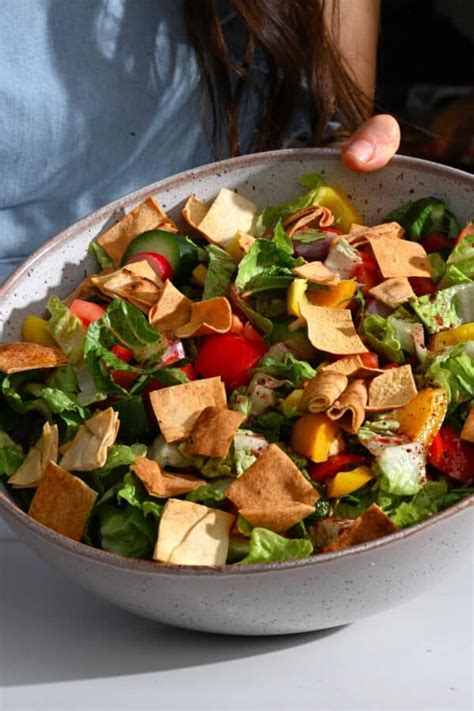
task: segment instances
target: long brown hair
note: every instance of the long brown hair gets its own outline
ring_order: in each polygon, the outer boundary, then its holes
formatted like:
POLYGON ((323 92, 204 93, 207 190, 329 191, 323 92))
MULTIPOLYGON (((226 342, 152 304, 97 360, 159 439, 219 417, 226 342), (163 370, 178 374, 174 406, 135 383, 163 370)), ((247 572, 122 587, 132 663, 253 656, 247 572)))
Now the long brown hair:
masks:
MULTIPOLYGON (((240 149, 239 107, 245 87, 253 81, 251 74, 252 66, 257 50, 265 56, 267 71, 262 93, 262 108, 256 127, 252 150, 260 151, 279 147, 296 105, 303 93, 311 132, 308 145, 320 145, 327 122, 336 114, 344 131, 351 132, 370 114, 370 102, 356 84, 328 30, 325 0, 231 0, 232 7, 244 23, 247 35, 245 47, 240 56, 233 56, 227 44, 218 13, 218 0, 185 0, 185 18, 189 36, 196 53, 213 112, 215 145, 219 154, 224 140, 233 155, 239 155, 240 149)), ((333 0, 333 19, 338 17, 337 0, 333 0)))

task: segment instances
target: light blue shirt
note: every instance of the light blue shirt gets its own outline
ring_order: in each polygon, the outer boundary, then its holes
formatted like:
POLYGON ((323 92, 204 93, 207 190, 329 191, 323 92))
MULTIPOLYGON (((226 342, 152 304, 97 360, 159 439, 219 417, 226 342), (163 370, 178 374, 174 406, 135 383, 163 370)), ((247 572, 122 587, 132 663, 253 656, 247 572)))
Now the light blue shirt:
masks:
MULTIPOLYGON (((196 58, 186 36, 181 0, 0 0, 0 282, 28 254, 53 235, 95 209, 131 191, 172 174, 214 160, 209 107, 204 104, 196 58)), ((244 153, 250 146, 259 109, 259 92, 251 91, 244 98, 242 133, 244 153)), ((233 42, 240 42, 242 23, 224 2, 221 18, 233 42)), ((260 82, 265 79, 262 61, 257 68, 260 82)), ((300 130, 301 119, 296 117, 291 131, 300 130)))

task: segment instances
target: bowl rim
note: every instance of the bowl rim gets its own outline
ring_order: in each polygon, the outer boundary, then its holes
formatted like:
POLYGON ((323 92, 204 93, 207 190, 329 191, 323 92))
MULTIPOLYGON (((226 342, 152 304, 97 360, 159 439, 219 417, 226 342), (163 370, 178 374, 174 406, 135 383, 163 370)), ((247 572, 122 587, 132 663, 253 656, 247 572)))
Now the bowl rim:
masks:
MULTIPOLYGON (((53 545, 95 562, 131 571, 144 573, 194 576, 240 576, 298 569, 328 563, 374 551, 384 546, 410 538, 440 522, 456 516, 474 504, 474 494, 464 498, 456 504, 420 523, 384 537, 339 551, 280 562, 252 564, 240 567, 232 564, 217 567, 201 566, 176 566, 158 562, 124 557, 68 538, 48 528, 30 517, 16 505, 6 492, 0 489, 0 510, 7 512, 19 524, 53 545)), ((0 300, 6 298, 24 274, 50 253, 55 251, 65 241, 73 239, 78 230, 86 230, 92 222, 105 221, 117 211, 160 191, 172 189, 191 180, 219 172, 223 175, 233 169, 260 163, 303 161, 312 158, 338 163, 340 150, 327 148, 297 148, 263 152, 211 163, 168 177, 127 194, 92 212, 47 241, 27 258, 0 286, 0 300)), ((474 187, 474 176, 457 169, 417 158, 398 155, 392 159, 390 166, 397 168, 418 168, 421 172, 454 178, 462 182, 468 187, 474 187)))

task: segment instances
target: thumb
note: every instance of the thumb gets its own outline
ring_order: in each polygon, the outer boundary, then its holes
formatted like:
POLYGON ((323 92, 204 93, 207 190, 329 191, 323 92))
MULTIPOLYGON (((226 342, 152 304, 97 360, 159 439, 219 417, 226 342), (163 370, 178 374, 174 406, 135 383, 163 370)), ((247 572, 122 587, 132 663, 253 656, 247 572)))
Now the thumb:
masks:
POLYGON ((394 117, 387 114, 381 114, 373 117, 360 126, 344 146, 341 153, 341 160, 350 169, 363 172, 369 172, 378 170, 385 166, 397 151, 400 143, 400 128, 394 117))

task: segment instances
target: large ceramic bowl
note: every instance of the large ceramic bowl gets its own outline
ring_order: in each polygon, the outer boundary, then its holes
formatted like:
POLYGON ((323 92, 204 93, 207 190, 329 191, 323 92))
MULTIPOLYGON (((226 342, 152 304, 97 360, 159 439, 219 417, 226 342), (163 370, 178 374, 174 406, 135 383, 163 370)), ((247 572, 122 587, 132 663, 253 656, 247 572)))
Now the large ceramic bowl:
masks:
MULTIPOLYGON (((0 491, 0 508, 5 519, 25 542, 78 583, 118 605, 143 616, 182 627, 221 633, 256 635, 302 632, 340 625, 394 606, 431 586, 468 558, 472 531, 471 496, 431 520, 376 541, 339 552, 291 562, 214 570, 198 567, 176 567, 125 558, 76 543, 42 526, 19 510, 4 491, 0 491)), ((335 151, 304 149, 269 153, 245 157, 203 167, 157 183, 102 208, 55 237, 30 257, 0 289, 0 321, 2 325, 1 341, 19 339, 22 319, 28 313, 41 314, 49 293, 67 294, 83 278, 84 268, 93 269, 92 261, 85 257, 88 242, 124 210, 128 210, 150 195, 156 195, 166 210, 176 217, 185 198, 192 192, 204 199, 212 198, 223 185, 237 190, 261 206, 281 202, 298 193, 298 175, 321 170, 329 181, 342 186, 360 208, 367 223, 375 223, 391 209, 409 199, 429 195, 447 199, 461 222, 472 218, 473 178, 459 171, 400 156, 382 171, 372 175, 356 175, 343 168, 335 151)))

